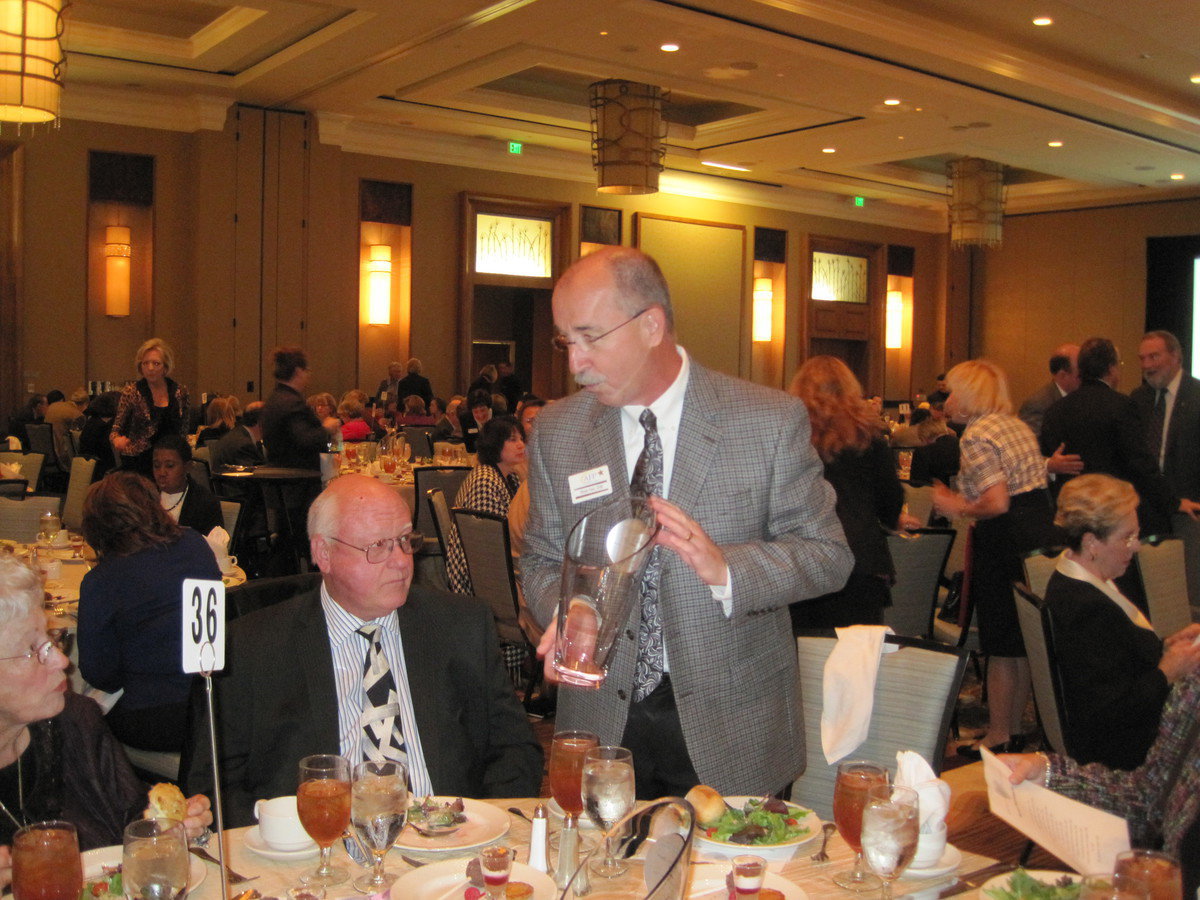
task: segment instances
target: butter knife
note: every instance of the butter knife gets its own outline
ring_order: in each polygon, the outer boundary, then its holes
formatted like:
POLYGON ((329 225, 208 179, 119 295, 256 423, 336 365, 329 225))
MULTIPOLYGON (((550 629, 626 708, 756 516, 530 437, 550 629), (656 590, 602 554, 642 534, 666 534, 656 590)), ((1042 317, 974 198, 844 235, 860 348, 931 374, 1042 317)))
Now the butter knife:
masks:
POLYGON ((961 876, 947 886, 941 889, 935 896, 935 900, 940 900, 972 890, 976 890, 993 877, 1012 871, 1017 868, 1016 864, 1010 863, 997 863, 961 876))

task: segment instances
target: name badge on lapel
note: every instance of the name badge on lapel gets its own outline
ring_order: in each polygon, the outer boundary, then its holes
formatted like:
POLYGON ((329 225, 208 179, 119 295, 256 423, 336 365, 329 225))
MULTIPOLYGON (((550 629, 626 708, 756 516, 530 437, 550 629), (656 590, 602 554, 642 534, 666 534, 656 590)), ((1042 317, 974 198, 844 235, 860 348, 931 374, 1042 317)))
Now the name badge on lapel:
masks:
POLYGON ((568 480, 572 502, 575 504, 610 495, 613 491, 608 465, 604 465, 599 467, 570 475, 568 480))

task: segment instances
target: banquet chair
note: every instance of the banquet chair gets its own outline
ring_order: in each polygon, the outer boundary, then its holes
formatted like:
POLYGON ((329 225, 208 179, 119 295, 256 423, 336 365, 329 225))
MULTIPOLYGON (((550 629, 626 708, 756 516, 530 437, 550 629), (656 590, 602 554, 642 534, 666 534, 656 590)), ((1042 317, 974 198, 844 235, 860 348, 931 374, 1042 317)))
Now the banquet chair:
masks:
POLYGON ((43 460, 39 481, 35 482, 38 490, 61 490, 67 474, 60 465, 54 443, 52 426, 44 423, 40 424, 34 423, 26 426, 26 430, 29 437, 29 448, 31 453, 42 454, 43 460))
POLYGON ((226 593, 226 618, 231 619, 246 615, 257 610, 282 602, 319 586, 322 576, 320 572, 311 572, 302 574, 253 579, 228 589, 226 593))
POLYGON ((213 493, 213 487, 210 469, 207 459, 194 458, 187 464, 187 474, 210 493, 213 493))
MULTIPOLYGON (((962 595, 957 620, 950 622, 935 616, 932 635, 934 640, 976 653, 979 649, 978 629, 974 622, 974 607, 971 589, 971 553, 970 546, 973 539, 973 528, 965 522, 964 540, 958 543, 962 544, 961 567, 963 574, 962 595)), ((949 562, 946 569, 952 570, 949 562)), ((953 552, 949 558, 955 558, 953 552)))
POLYGON ((542 668, 536 661, 528 678, 522 675, 525 661, 535 657, 534 645, 522 625, 520 594, 514 571, 506 517, 455 506, 451 512, 467 564, 475 597, 487 603, 493 614, 506 667, 518 688, 524 678, 524 700, 529 701, 542 668))
POLYGON ((896 579, 891 590, 892 605, 884 610, 884 624, 890 626, 896 634, 925 638, 930 633, 941 580, 955 535, 953 529, 921 529, 909 534, 888 534, 887 542, 896 573, 896 579))
POLYGON ((82 428, 69 428, 67 431, 67 441, 70 454, 72 458, 80 455, 80 443, 82 432, 82 428))
POLYGON ((1149 609, 1149 618, 1157 635, 1164 639, 1191 623, 1191 610, 1188 596, 1184 541, 1178 537, 1162 538, 1150 537, 1142 541, 1135 559, 1144 587, 1149 609))
POLYGON ((241 517, 242 507, 241 501, 229 499, 219 499, 223 521, 223 526, 230 539, 229 544, 229 552, 236 555, 240 544, 240 534, 238 530, 238 525, 241 517))
POLYGON ((1032 593, 1039 597, 1044 597, 1049 580, 1054 571, 1057 563, 1058 549, 1038 549, 1026 554, 1022 561, 1026 585, 1032 593))
POLYGON ((453 525, 450 509, 443 492, 440 488, 432 488, 427 493, 427 501, 431 510, 434 529, 442 556, 445 557, 447 552, 447 545, 453 525))
POLYGON ((77 532, 82 530, 84 500, 92 482, 96 460, 77 456, 72 460, 65 498, 63 503, 62 520, 64 527, 77 532))
MULTIPOLYGON (((421 466, 413 468, 414 482, 414 498, 427 497, 429 489, 436 488, 441 489, 448 503, 453 503, 460 487, 470 471, 470 466, 421 466)), ((414 501, 413 520, 413 530, 424 532, 428 530, 421 525, 421 504, 414 501)))
POLYGON ((26 497, 29 483, 27 479, 21 478, 0 478, 0 497, 8 498, 19 501, 23 501, 26 497))
POLYGON ((40 528, 40 519, 44 512, 48 511, 59 514, 61 505, 61 498, 54 495, 32 495, 20 501, 0 497, 0 538, 28 543, 35 541, 40 528))
POLYGON ((1200 611, 1200 522, 1183 513, 1177 513, 1172 516, 1172 532, 1182 540, 1185 548, 1185 561, 1187 589, 1190 604, 1193 608, 1193 620, 1200 611))
POLYGON ((427 426, 416 426, 406 425, 402 428, 407 444, 412 450, 412 457, 431 457, 435 456, 432 435, 434 428, 427 426))
POLYGON ((1027 655, 1036 707, 1043 732, 1049 745, 1056 753, 1070 755, 1065 736, 1067 728, 1061 681, 1055 649, 1052 622, 1045 604, 1041 598, 1019 584, 1014 584, 1014 596, 1019 624, 1027 655))
POLYGON ((25 478, 36 490, 45 458, 42 453, 26 453, 14 451, 1 451, 0 456, 0 463, 9 466, 16 465, 20 466, 20 472, 17 477, 25 478))
MULTIPOLYGON (((914 638, 890 635, 884 639, 900 648, 881 655, 868 734, 864 742, 851 753, 851 757, 877 760, 893 767, 897 751, 913 750, 927 760, 936 774, 942 770, 945 742, 968 656, 964 650, 914 638)), ((807 765, 803 774, 792 783, 790 797, 795 802, 813 809, 823 819, 830 822, 838 763, 827 763, 822 747, 821 724, 825 664, 838 639, 823 633, 797 636, 806 738, 807 765)))
POLYGON ((907 513, 917 519, 924 528, 930 523, 933 512, 933 487, 928 485, 914 486, 908 483, 902 483, 907 513))

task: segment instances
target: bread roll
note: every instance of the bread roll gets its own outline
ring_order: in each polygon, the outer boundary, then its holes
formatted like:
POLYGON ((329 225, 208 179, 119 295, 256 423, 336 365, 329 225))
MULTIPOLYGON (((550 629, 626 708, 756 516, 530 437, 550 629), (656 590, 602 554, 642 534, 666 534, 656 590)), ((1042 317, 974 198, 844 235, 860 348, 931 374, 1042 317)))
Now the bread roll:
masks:
POLYGON ((179 788, 175 784, 165 783, 160 783, 153 786, 149 792, 149 803, 154 817, 171 819, 181 822, 186 818, 187 810, 187 802, 179 788))
POLYGON ((722 796, 714 789, 705 785, 697 785, 687 792, 685 798, 695 809, 698 824, 707 827, 714 826, 724 813, 727 808, 722 796))

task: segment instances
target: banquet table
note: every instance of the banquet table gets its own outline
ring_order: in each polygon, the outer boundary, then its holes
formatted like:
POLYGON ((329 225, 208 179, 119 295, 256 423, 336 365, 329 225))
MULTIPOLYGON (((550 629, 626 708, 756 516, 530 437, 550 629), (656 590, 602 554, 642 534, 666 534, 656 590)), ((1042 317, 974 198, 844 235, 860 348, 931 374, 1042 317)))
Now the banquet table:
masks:
MULTIPOLYGON (((790 861, 769 863, 769 870, 798 885, 810 900, 852 900, 856 895, 834 885, 831 878, 851 866, 853 853, 840 836, 834 834, 828 844, 829 862, 815 863, 810 858, 819 845, 819 839, 800 847, 790 861)), ((231 898, 246 888, 254 887, 265 897, 284 897, 287 889, 298 885, 300 876, 315 869, 316 857, 293 861, 268 860, 247 847, 246 837, 250 827, 226 831, 226 850, 230 867, 240 874, 259 876, 255 881, 229 888, 231 898)), ((509 827, 507 834, 496 842, 515 847, 517 863, 528 862, 529 822, 507 812, 509 827)), ((629 874, 611 882, 593 877, 591 895, 607 894, 616 889, 628 896, 641 896, 635 889, 641 882, 641 869, 636 858, 629 874)), ((221 900, 219 872, 215 864, 206 863, 206 879, 189 896, 190 900, 221 900)), ((728 871, 730 862, 705 855, 696 846, 693 853, 693 878, 711 877, 711 873, 728 871)), ((925 880, 902 878, 895 883, 896 898, 923 888, 943 886, 953 876, 949 874, 938 878, 925 880)), ((990 857, 963 849, 963 859, 957 870, 959 874, 974 871, 995 861, 990 857)), ((502 810, 515 806, 530 816, 537 804, 547 800, 525 799, 484 801, 502 810)), ((419 861, 435 862, 450 858, 460 858, 464 866, 476 851, 472 850, 457 856, 452 852, 441 854, 404 853, 419 861)), ((387 870, 402 876, 414 868, 401 859, 400 851, 393 849, 387 857, 387 870)), ((344 900, 362 896, 347 883, 327 890, 327 900, 344 900)), ((351 868, 356 876, 361 871, 347 856, 342 846, 336 845, 333 856, 334 862, 351 868)), ((551 832, 558 830, 558 819, 550 817, 551 832)), ((209 843, 209 852, 216 853, 216 840, 209 843)), ((964 900, 971 900, 978 892, 963 894, 964 900)), ((720 894, 706 894, 714 900, 720 900, 720 894)), ((555 852, 551 848, 550 861, 555 862, 555 852)), ((460 894, 444 900, 459 900, 460 894)))

